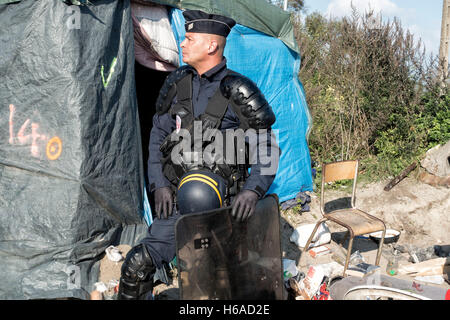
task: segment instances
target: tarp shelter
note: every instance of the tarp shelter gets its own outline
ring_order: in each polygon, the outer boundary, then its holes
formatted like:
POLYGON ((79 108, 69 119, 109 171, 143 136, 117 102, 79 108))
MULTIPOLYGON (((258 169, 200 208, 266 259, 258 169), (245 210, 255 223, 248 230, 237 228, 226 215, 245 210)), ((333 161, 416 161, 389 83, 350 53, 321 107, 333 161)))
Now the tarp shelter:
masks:
MULTIPOLYGON (((147 226, 152 220, 146 195, 144 175, 150 118, 154 111, 154 100, 171 65, 177 67, 174 61, 155 61, 155 71, 135 62, 135 40, 139 19, 132 19, 131 1, 92 0, 86 5, 85 1, 35 0, 13 1, 0 0, 0 267, 0 299, 48 299, 64 297, 87 299, 99 275, 99 261, 110 244, 134 244, 145 235, 147 226)), ((297 77, 300 61, 299 51, 294 38, 289 14, 263 0, 221 1, 138 1, 142 4, 164 5, 177 51, 184 36, 184 21, 181 12, 185 9, 199 9, 232 17, 238 22, 229 36, 225 53, 230 68, 249 77, 259 86, 274 110, 277 120, 274 126, 282 153, 277 176, 269 192, 278 194, 280 201, 291 199, 300 191, 312 190, 310 161, 306 138, 311 124, 302 86, 297 77)))

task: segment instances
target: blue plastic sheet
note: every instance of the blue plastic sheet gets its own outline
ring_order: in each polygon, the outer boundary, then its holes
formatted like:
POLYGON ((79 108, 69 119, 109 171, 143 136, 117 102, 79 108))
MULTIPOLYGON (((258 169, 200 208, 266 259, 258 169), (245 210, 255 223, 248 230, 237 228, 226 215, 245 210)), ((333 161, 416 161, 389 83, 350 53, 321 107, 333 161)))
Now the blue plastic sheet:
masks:
MULTIPOLYGON (((310 156, 307 142, 307 138, 311 124, 311 119, 302 84, 298 79, 298 75, 300 64, 300 57, 297 53, 290 49, 280 40, 250 28, 237 24, 232 30, 227 39, 227 43, 224 54, 227 59, 227 64, 229 68, 246 76, 256 83, 270 104, 276 116, 276 121, 272 128, 274 129, 278 143, 282 152, 276 177, 267 193, 277 193, 280 203, 296 197, 299 192, 312 191, 313 187, 310 156)), ((178 45, 184 40, 185 31, 184 26, 185 21, 181 10, 173 8, 170 12, 171 25, 178 45)), ((179 48, 180 56, 182 62, 181 48, 179 48)))

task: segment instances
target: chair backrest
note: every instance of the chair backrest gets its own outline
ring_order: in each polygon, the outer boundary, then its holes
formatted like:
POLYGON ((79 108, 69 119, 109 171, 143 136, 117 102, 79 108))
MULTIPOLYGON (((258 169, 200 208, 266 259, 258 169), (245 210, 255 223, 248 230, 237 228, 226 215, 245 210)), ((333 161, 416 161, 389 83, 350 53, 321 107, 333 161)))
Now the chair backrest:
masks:
POLYGON ((329 163, 322 163, 322 173, 321 196, 320 203, 322 215, 324 212, 324 193, 325 183, 338 181, 340 180, 353 179, 353 185, 351 203, 352 207, 356 206, 355 205, 355 199, 356 185, 358 170, 359 160, 348 160, 346 161, 341 161, 329 163))

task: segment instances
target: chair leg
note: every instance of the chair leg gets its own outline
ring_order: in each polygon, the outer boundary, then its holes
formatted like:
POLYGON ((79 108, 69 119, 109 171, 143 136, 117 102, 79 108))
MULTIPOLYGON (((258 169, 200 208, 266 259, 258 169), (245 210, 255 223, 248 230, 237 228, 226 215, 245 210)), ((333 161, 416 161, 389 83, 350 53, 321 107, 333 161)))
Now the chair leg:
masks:
POLYGON ((345 251, 343 247, 346 241, 350 236, 350 232, 348 229, 343 239, 339 244, 339 247, 342 253, 347 254, 345 251))
POLYGON ((354 235, 355 234, 351 233, 348 247, 347 252, 347 254, 344 268, 343 275, 345 278, 345 274, 348 267, 351 254, 354 237, 354 235))
POLYGON ((379 248, 378 249, 376 258, 375 265, 379 266, 381 256, 382 248, 382 244, 383 246, 386 230, 385 228, 384 228, 381 239, 379 244, 379 248))
POLYGON ((298 266, 301 266, 301 262, 304 255, 307 251, 311 243, 313 238, 319 227, 321 223, 327 220, 326 218, 321 218, 316 224, 301 254, 299 261, 298 266))

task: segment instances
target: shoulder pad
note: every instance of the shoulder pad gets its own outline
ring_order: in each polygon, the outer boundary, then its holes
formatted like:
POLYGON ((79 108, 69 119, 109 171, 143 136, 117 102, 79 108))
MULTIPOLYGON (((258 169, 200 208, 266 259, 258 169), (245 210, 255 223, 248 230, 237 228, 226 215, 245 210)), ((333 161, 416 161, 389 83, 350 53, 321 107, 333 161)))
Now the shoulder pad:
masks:
POLYGON ((193 72, 193 68, 189 65, 185 65, 172 72, 167 76, 163 85, 160 90, 158 97, 156 101, 156 110, 158 114, 161 114, 167 112, 174 97, 176 93, 176 83, 177 83, 189 74, 193 72))
POLYGON ((250 127, 254 129, 262 129, 269 128, 275 121, 275 116, 270 106, 264 96, 255 83, 245 76, 233 72, 225 77, 221 82, 220 89, 224 97, 228 99, 239 109, 237 113, 245 117, 250 127))

